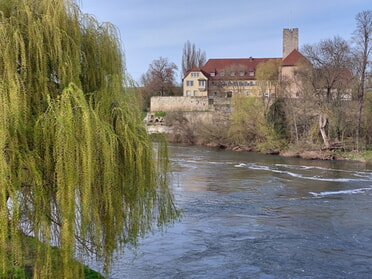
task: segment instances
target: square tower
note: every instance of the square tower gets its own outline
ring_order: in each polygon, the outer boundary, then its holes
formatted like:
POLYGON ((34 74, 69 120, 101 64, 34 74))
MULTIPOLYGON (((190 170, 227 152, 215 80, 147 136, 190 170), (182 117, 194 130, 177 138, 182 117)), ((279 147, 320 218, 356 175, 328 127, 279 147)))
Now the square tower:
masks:
POLYGON ((294 28, 292 29, 283 29, 283 59, 287 57, 294 49, 298 50, 299 46, 299 30, 298 28, 294 28))

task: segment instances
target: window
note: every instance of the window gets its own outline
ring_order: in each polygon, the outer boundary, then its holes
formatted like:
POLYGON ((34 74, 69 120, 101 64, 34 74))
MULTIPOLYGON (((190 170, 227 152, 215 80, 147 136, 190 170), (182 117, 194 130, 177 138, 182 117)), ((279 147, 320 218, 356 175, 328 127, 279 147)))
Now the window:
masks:
POLYGON ((186 86, 190 87, 193 86, 194 86, 194 81, 187 80, 186 82, 186 86))
POLYGON ((199 80, 199 87, 205 87, 206 83, 206 80, 199 80))
POLYGON ((191 75, 191 77, 199 77, 199 73, 197 72, 192 72, 191 75))
POLYGON ((254 76, 254 71, 249 71, 249 76, 252 76, 250 77, 254 76))
POLYGON ((215 76, 215 72, 211 72, 210 75, 211 76, 215 76))
POLYGON ((240 74, 239 72, 240 76, 244 76, 245 74, 245 72, 244 71, 240 71, 240 74))
POLYGON ((225 76, 225 71, 221 71, 220 74, 220 76, 225 76))
POLYGON ((231 71, 230 74, 230 76, 235 76, 236 73, 233 71, 231 71))
POLYGON ((186 96, 190 96, 190 91, 188 89, 186 92, 186 96))
POLYGON ((196 89, 194 92, 194 96, 198 96, 198 91, 196 89))

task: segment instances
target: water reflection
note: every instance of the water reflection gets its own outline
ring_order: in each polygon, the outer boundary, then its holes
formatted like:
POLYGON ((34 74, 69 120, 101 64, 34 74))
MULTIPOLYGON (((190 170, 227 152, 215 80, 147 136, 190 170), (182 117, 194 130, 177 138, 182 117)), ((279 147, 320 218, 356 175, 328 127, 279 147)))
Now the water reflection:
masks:
POLYGON ((183 219, 165 232, 157 232, 143 239, 138 250, 118 258, 110 278, 371 278, 372 270, 372 209, 371 205, 372 191, 372 172, 370 166, 361 163, 308 161, 249 153, 237 153, 197 147, 173 146, 171 150, 173 176, 172 185, 177 204, 184 212, 183 219))

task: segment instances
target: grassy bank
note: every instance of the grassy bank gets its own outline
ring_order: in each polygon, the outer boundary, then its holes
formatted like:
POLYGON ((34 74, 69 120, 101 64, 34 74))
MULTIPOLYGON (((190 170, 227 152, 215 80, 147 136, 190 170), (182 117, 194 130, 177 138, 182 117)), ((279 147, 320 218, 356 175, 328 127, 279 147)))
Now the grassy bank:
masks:
POLYGON ((323 150, 320 148, 305 146, 291 146, 285 151, 280 152, 280 155, 287 157, 297 157, 305 159, 332 160, 346 160, 363 162, 368 163, 372 163, 372 151, 363 151, 359 152, 355 151, 347 151, 335 149, 336 150, 323 150))

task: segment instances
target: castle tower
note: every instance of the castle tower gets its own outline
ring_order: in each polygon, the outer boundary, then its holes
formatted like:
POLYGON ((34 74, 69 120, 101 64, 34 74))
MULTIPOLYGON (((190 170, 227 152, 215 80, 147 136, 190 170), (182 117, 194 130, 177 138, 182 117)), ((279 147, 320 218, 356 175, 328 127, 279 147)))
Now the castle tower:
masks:
POLYGON ((283 29, 283 59, 287 57, 294 49, 298 50, 299 46, 299 30, 298 28, 294 28, 292 29, 283 29))

